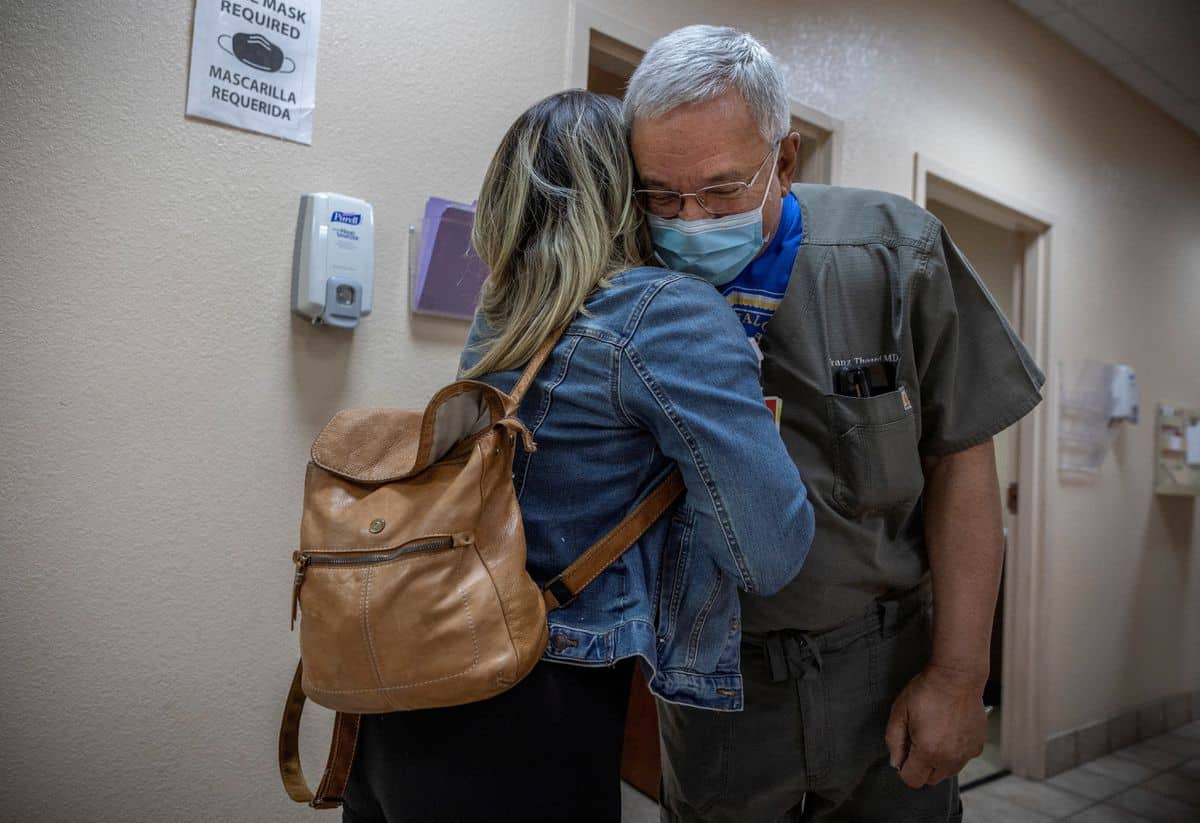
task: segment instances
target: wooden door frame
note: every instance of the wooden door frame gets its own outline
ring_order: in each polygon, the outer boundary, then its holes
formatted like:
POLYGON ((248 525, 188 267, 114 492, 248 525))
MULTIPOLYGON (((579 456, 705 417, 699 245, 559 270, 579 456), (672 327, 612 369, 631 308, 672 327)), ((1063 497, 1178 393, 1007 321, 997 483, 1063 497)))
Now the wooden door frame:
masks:
MULTIPOLYGON (((1002 690, 1005 699, 1002 717, 1002 755, 1011 770, 1020 777, 1045 778, 1046 732, 1044 696, 1049 682, 1044 627, 1046 615, 1044 582, 1046 533, 1045 493, 1051 482, 1047 408, 1055 407, 1053 384, 1047 384, 1044 403, 1017 424, 1019 467, 1019 495, 1014 538, 1006 561, 1002 690)), ((1018 330, 1036 360, 1049 373, 1051 343, 1047 325, 1051 293, 1050 247, 1055 220, 1052 214, 992 184, 978 180, 917 152, 914 159, 913 201, 924 208, 931 197, 991 223, 1017 232, 1025 239, 1021 280, 1018 290, 1018 330)))
POLYGON ((572 2, 568 16, 568 31, 564 88, 587 89, 588 71, 591 41, 590 32, 595 31, 634 48, 643 53, 650 48, 656 37, 648 31, 632 25, 621 19, 603 12, 585 3, 572 2))

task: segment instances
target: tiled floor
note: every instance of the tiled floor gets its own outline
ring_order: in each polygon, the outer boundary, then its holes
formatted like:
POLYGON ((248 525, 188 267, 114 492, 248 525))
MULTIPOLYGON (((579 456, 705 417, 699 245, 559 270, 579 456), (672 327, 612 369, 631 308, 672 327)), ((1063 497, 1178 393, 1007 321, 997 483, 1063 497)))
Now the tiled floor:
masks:
POLYGON ((1007 777, 964 792, 965 819, 968 823, 1070 821, 1080 823, 1138 823, 1145 821, 1163 821, 1193 823, 1200 821, 1200 720, 1161 736, 1144 741, 1041 782, 1034 782, 1015 777, 1007 777))
MULTIPOLYGON (((1010 776, 967 791, 963 796, 965 810, 964 823, 1049 823, 1056 820, 1077 823, 1144 823, 1150 821, 1169 823, 1200 823, 1200 720, 1172 732, 1129 747, 1040 783, 1010 776)), ((657 805, 630 787, 622 785, 623 823, 657 823, 657 805)))
POLYGON ((621 788, 622 796, 622 823, 659 823, 658 804, 627 784, 622 782, 621 788))

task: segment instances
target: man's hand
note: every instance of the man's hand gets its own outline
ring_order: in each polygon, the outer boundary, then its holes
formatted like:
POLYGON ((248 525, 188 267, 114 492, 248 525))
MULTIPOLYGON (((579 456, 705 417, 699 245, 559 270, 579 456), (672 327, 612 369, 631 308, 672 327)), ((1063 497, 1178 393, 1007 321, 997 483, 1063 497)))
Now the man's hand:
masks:
POLYGON ((891 764, 899 770, 902 781, 913 789, 936 784, 960 771, 967 761, 981 753, 986 739, 987 725, 982 693, 986 676, 981 680, 978 676, 930 665, 913 679, 894 702, 885 736, 891 764))
POLYGON ((930 664, 906 686, 894 703, 885 736, 893 767, 899 768, 902 781, 913 789, 935 784, 960 771, 967 761, 981 752, 986 736, 986 717, 981 698, 987 678, 992 621, 1003 561, 1003 536, 993 444, 990 440, 965 450, 925 460, 925 532, 933 589, 933 634, 930 664))

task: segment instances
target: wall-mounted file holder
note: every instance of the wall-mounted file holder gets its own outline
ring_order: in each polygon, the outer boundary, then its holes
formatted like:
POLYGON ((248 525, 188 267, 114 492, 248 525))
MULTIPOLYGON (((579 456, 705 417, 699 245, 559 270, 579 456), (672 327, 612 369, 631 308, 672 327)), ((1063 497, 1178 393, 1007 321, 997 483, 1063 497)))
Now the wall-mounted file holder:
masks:
POLYGON ((481 287, 490 272, 472 249, 470 239, 475 211, 474 204, 457 203, 439 198, 429 198, 422 222, 409 226, 409 304, 411 313, 471 321, 475 312, 481 287))

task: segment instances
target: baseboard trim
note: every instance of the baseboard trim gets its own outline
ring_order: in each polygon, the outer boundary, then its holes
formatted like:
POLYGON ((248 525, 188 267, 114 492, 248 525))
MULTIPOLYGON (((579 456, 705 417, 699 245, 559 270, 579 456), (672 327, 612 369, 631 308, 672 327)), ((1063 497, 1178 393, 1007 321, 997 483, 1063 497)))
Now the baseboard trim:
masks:
POLYGON ((1160 735, 1200 718, 1200 690, 1176 694, 1127 709, 1108 718, 1050 736, 1045 742, 1045 777, 1050 777, 1143 740, 1160 735))

